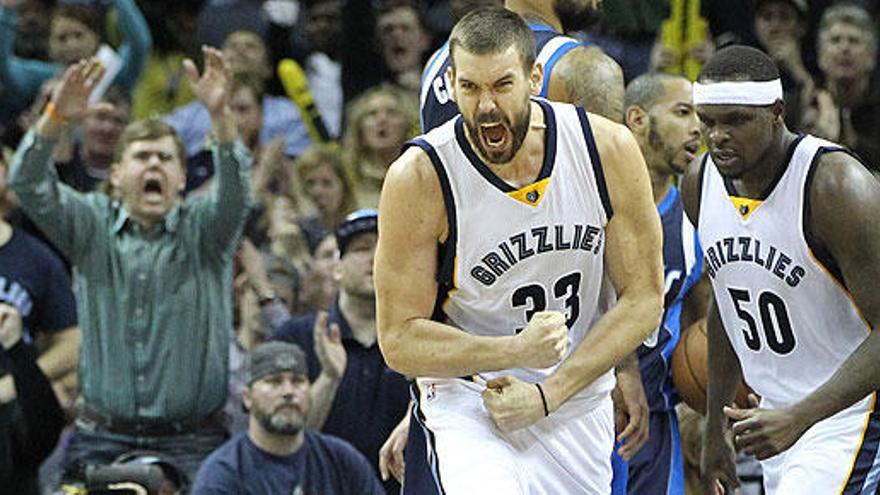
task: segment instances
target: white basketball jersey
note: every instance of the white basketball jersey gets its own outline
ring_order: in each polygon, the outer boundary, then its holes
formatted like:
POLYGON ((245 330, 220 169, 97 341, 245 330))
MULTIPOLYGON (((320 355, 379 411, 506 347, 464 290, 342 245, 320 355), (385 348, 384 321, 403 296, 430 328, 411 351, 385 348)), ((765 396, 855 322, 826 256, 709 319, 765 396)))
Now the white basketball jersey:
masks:
MULTIPOLYGON (((449 238, 441 250, 439 310, 435 317, 472 334, 484 336, 510 336, 524 328, 532 314, 541 310, 558 310, 567 316, 569 329, 570 352, 577 347, 592 326, 614 301, 614 292, 604 273, 605 226, 611 214, 604 178, 586 112, 576 106, 536 99, 545 115, 545 161, 536 182, 517 190, 498 178, 478 157, 466 139, 462 118, 458 116, 414 142, 428 153, 440 178, 450 226, 449 238)), ((541 381, 556 368, 542 369, 516 369, 480 375, 487 380, 507 373, 530 382, 541 381)), ((580 397, 595 397, 613 388, 613 375, 609 372, 591 385, 580 397)))
POLYGON ((785 407, 802 399, 829 379, 842 363, 868 335, 868 327, 843 285, 834 262, 813 243, 806 228, 809 209, 809 183, 820 154, 827 151, 841 150, 840 146, 811 136, 805 136, 795 143, 787 169, 762 203, 745 204, 737 208, 731 198, 736 196, 733 186, 720 175, 710 157, 704 162, 698 231, 702 245, 706 270, 712 279, 716 303, 729 339, 739 359, 746 383, 758 393, 769 407, 785 407))

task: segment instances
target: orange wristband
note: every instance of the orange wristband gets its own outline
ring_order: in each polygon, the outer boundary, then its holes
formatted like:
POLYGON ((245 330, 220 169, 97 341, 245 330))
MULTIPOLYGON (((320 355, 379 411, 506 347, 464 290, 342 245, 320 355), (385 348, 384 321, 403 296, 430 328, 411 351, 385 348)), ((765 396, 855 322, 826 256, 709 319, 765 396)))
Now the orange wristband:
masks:
POLYGON ((59 124, 63 124, 66 122, 65 118, 58 113, 55 106, 53 102, 49 101, 45 106, 44 113, 54 122, 59 124))

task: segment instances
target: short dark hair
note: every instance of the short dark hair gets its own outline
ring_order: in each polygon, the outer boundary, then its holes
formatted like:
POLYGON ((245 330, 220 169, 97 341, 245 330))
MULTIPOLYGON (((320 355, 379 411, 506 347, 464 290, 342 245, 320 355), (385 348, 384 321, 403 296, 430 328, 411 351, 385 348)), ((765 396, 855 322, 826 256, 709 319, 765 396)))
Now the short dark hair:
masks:
POLYGON ((463 17, 453 28, 449 41, 450 61, 454 69, 455 61, 455 51, 459 47, 471 53, 480 55, 500 53, 513 45, 519 53, 525 70, 529 71, 535 62, 536 54, 536 48, 534 36, 531 30, 522 18, 517 14, 509 10, 498 7, 486 7, 474 10, 463 17))
POLYGON ((175 146, 181 166, 185 169, 187 157, 184 144, 179 136, 171 126, 158 117, 151 117, 130 123, 120 136, 115 149, 114 159, 117 163, 120 162, 125 151, 133 142, 158 140, 166 136, 170 136, 174 139, 175 146))
POLYGON ((715 53, 712 57, 703 67, 697 79, 702 82, 707 81, 753 81, 758 82, 771 81, 779 78, 780 74, 776 65, 768 55, 759 49, 742 45, 734 45, 722 49, 715 53))
POLYGON ((626 87, 625 95, 624 110, 636 105, 647 111, 656 101, 664 96, 666 90, 665 85, 666 82, 679 79, 688 80, 682 76, 662 72, 650 72, 641 75, 632 80, 626 87))

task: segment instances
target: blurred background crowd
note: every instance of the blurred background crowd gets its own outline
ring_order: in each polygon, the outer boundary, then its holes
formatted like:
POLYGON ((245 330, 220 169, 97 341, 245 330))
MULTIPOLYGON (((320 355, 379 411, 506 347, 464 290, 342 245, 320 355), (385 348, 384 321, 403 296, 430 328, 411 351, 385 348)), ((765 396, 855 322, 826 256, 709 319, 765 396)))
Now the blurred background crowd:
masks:
MULTIPOLYGON (((247 355, 256 345, 271 339, 289 340, 306 348, 310 380, 326 387, 311 391, 320 414, 310 415, 308 426, 342 437, 359 450, 378 473, 378 450, 407 410, 407 381, 386 367, 376 346, 371 265, 376 236, 357 243, 358 234, 375 234, 375 223, 365 222, 376 208, 386 168, 399 156, 403 143, 418 134, 421 74, 428 57, 443 44, 456 18, 476 6, 503 2, 488 0, 195 0, 171 2, 144 0, 0 0, 0 227, 31 236, 25 248, 0 234, 0 302, 17 307, 23 320, 22 339, 54 393, 23 398, 19 365, 29 360, 11 343, 0 356, 0 480, 27 477, 28 491, 52 492, 59 484, 72 422, 83 413, 77 377, 89 363, 78 363, 80 336, 72 282, 80 275, 20 208, 5 181, 13 151, 43 111, 66 65, 95 55, 113 69, 112 81, 83 120, 66 128, 53 155, 57 177, 75 190, 117 197, 109 180, 117 143, 129 122, 159 116, 182 138, 186 156, 186 197, 206 194, 215 176, 210 113, 195 96, 182 70, 184 58, 202 59, 202 44, 221 48, 233 78, 229 102, 242 141, 253 156, 251 188, 254 199, 234 263, 234 275, 225 295, 232 300, 234 333, 228 354, 229 383, 224 417, 229 435, 247 430, 248 416, 241 404, 247 355), (14 451, 24 430, 45 429, 32 456, 21 460, 14 451)), ((764 49, 782 69, 789 127, 850 146, 870 167, 880 167, 880 82, 876 68, 880 3, 875 0, 603 0, 602 15, 587 31, 568 34, 600 47, 621 65, 626 81, 649 71, 668 71, 694 78, 701 64, 719 47, 740 42, 764 49)), ((133 453, 119 462, 141 461, 176 470, 161 454, 133 453)), ((397 493, 394 480, 385 482, 387 493, 397 493)), ((175 382, 157 385, 174 393, 175 382)))

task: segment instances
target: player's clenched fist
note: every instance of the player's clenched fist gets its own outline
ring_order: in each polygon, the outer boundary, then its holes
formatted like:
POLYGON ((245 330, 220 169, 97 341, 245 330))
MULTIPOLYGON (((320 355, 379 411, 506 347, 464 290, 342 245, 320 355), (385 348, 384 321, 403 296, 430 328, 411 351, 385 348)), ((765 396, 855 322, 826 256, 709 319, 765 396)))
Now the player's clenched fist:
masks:
POLYGON ((547 368, 560 362, 567 352, 569 342, 565 316, 561 313, 556 311, 544 311, 535 313, 524 329, 516 336, 520 345, 522 360, 521 367, 534 368, 547 368))

